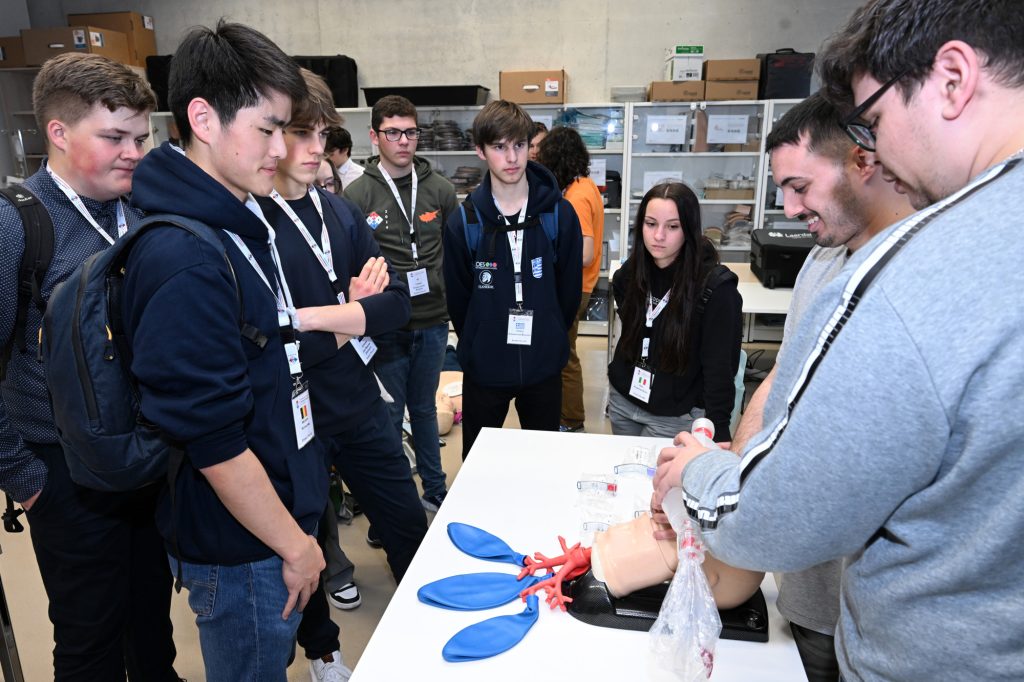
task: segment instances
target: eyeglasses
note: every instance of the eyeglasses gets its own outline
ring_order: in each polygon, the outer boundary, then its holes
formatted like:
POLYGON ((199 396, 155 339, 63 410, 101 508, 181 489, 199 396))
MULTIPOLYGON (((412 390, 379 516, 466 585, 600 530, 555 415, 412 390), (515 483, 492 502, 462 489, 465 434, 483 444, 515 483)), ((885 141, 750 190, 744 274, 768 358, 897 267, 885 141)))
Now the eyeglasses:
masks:
POLYGON ((403 135, 410 141, 415 141, 418 139, 420 132, 420 128, 412 128, 404 130, 389 128, 390 129, 378 130, 378 134, 383 134, 386 140, 392 142, 398 142, 403 135))
POLYGON ((869 123, 861 119, 862 115, 876 103, 884 94, 888 90, 906 75, 907 71, 902 71, 883 85, 846 117, 843 121, 843 127, 851 139, 860 147, 866 151, 871 152, 876 152, 876 141, 875 134, 871 129, 875 123, 869 123))
POLYGON ((333 193, 335 189, 335 183, 333 179, 329 179, 317 185, 322 189, 329 192, 333 193))

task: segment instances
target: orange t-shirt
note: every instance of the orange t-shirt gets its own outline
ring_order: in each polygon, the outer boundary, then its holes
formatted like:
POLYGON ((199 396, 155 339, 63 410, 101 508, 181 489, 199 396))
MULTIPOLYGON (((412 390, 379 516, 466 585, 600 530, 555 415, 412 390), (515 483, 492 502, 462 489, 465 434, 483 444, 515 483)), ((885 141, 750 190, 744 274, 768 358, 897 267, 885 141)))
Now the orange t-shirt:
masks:
POLYGON ((586 237, 592 237, 594 241, 594 258, 590 265, 583 268, 582 279, 582 292, 591 293, 594 289, 598 279, 600 270, 603 245, 604 215, 604 207, 600 193, 595 184, 589 177, 578 178, 568 186, 563 197, 570 202, 576 212, 580 223, 582 235, 586 237))

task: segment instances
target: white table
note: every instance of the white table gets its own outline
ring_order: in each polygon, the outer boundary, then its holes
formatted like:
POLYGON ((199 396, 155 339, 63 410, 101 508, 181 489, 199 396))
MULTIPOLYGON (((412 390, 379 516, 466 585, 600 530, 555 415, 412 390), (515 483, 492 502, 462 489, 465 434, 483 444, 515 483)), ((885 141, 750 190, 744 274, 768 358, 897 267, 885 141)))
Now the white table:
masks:
POLYGON ((762 284, 751 271, 750 263, 723 263, 739 277, 738 290, 743 299, 742 312, 746 314, 759 314, 763 313, 784 314, 788 313, 793 290, 781 288, 769 289, 762 284))
MULTIPOLYGON (((576 620, 567 613, 549 610, 542 600, 538 622, 517 646, 497 657, 475 662, 447 663, 440 654, 447 640, 462 628, 495 615, 519 613, 525 607, 519 600, 498 609, 475 612, 449 611, 421 604, 415 596, 419 587, 434 580, 461 573, 514 570, 513 566, 474 559, 458 551, 447 538, 446 525, 453 520, 475 525, 504 539, 516 552, 560 555, 557 537, 560 533, 572 544, 578 536, 575 483, 582 473, 609 472, 624 459, 630 446, 660 447, 668 443, 662 439, 490 429, 483 430, 354 671, 353 682, 378 682, 382 680, 453 680, 480 681, 565 680, 569 679, 634 681, 646 679, 648 636, 644 633, 595 627, 576 620)), ((796 647, 775 606, 777 591, 770 574, 761 586, 769 605, 770 637, 768 644, 719 640, 712 682, 805 680, 796 647)))

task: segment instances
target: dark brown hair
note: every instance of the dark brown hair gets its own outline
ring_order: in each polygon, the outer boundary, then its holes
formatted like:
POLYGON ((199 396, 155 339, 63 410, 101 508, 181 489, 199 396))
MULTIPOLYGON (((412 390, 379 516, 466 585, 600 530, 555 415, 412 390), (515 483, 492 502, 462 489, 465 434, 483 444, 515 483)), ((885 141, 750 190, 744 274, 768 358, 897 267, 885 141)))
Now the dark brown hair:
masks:
POLYGON ((548 135, 544 137, 538 148, 537 161, 546 167, 554 174, 560 189, 564 191, 574 180, 580 177, 588 177, 590 173, 589 167, 590 159, 589 154, 582 139, 576 130, 563 126, 559 126, 552 129, 548 135))
POLYGON ((497 100, 489 103, 478 113, 474 120, 472 128, 474 142, 476 146, 481 148, 485 145, 503 141, 512 143, 521 142, 529 142, 534 135, 534 123, 528 114, 516 104, 505 100, 497 100))
POLYGON ((375 131, 379 132, 380 126, 384 118, 397 117, 412 117, 418 126, 418 116, 416 108, 411 101, 404 97, 396 95, 387 95, 378 100, 372 107, 371 116, 371 128, 375 131))
POLYGON ((308 90, 308 95, 304 98, 293 101, 292 118, 288 125, 298 127, 312 127, 321 123, 329 127, 340 125, 342 119, 334 107, 333 95, 323 78, 305 68, 301 68, 300 72, 308 90))

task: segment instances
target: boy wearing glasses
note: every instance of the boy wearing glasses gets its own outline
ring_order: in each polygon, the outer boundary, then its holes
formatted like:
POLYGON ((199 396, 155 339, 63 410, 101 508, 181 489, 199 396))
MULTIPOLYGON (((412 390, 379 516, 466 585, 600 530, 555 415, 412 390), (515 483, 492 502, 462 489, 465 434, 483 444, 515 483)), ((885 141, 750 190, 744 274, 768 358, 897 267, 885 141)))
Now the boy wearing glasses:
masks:
MULTIPOLYGON (((429 511, 437 511, 447 492, 445 476, 441 466, 435 397, 448 338, 448 316, 442 272, 442 233, 446 220, 458 209, 453 185, 435 172, 427 161, 415 156, 419 133, 416 107, 401 96, 385 96, 372 107, 370 141, 377 146, 381 155, 368 159, 364 175, 345 187, 345 196, 360 208, 386 259, 409 289, 412 309, 410 322, 402 329, 373 337, 378 347, 374 360, 376 373, 395 401, 389 405, 393 425, 400 436, 406 405, 408 408, 418 472, 423 486, 422 506, 429 511)), ((372 527, 367 539, 372 546, 380 546, 372 527)))
POLYGON ((733 565, 795 571, 841 556, 844 562, 836 653, 845 680, 1024 679, 1024 658, 1021 654, 1024 562, 1017 540, 1024 528, 1021 388, 1024 384, 1024 323, 1021 218, 1024 208, 1024 18, 1017 1, 873 0, 857 10, 817 59, 827 97, 848 110, 847 130, 861 148, 876 151, 879 160, 918 201, 931 203, 859 248, 839 274, 819 291, 788 343, 794 362, 780 365, 765 411, 779 415, 751 440, 742 461, 727 452, 705 452, 687 433, 679 436, 682 447, 661 452, 654 500, 680 494, 714 556, 733 565))

